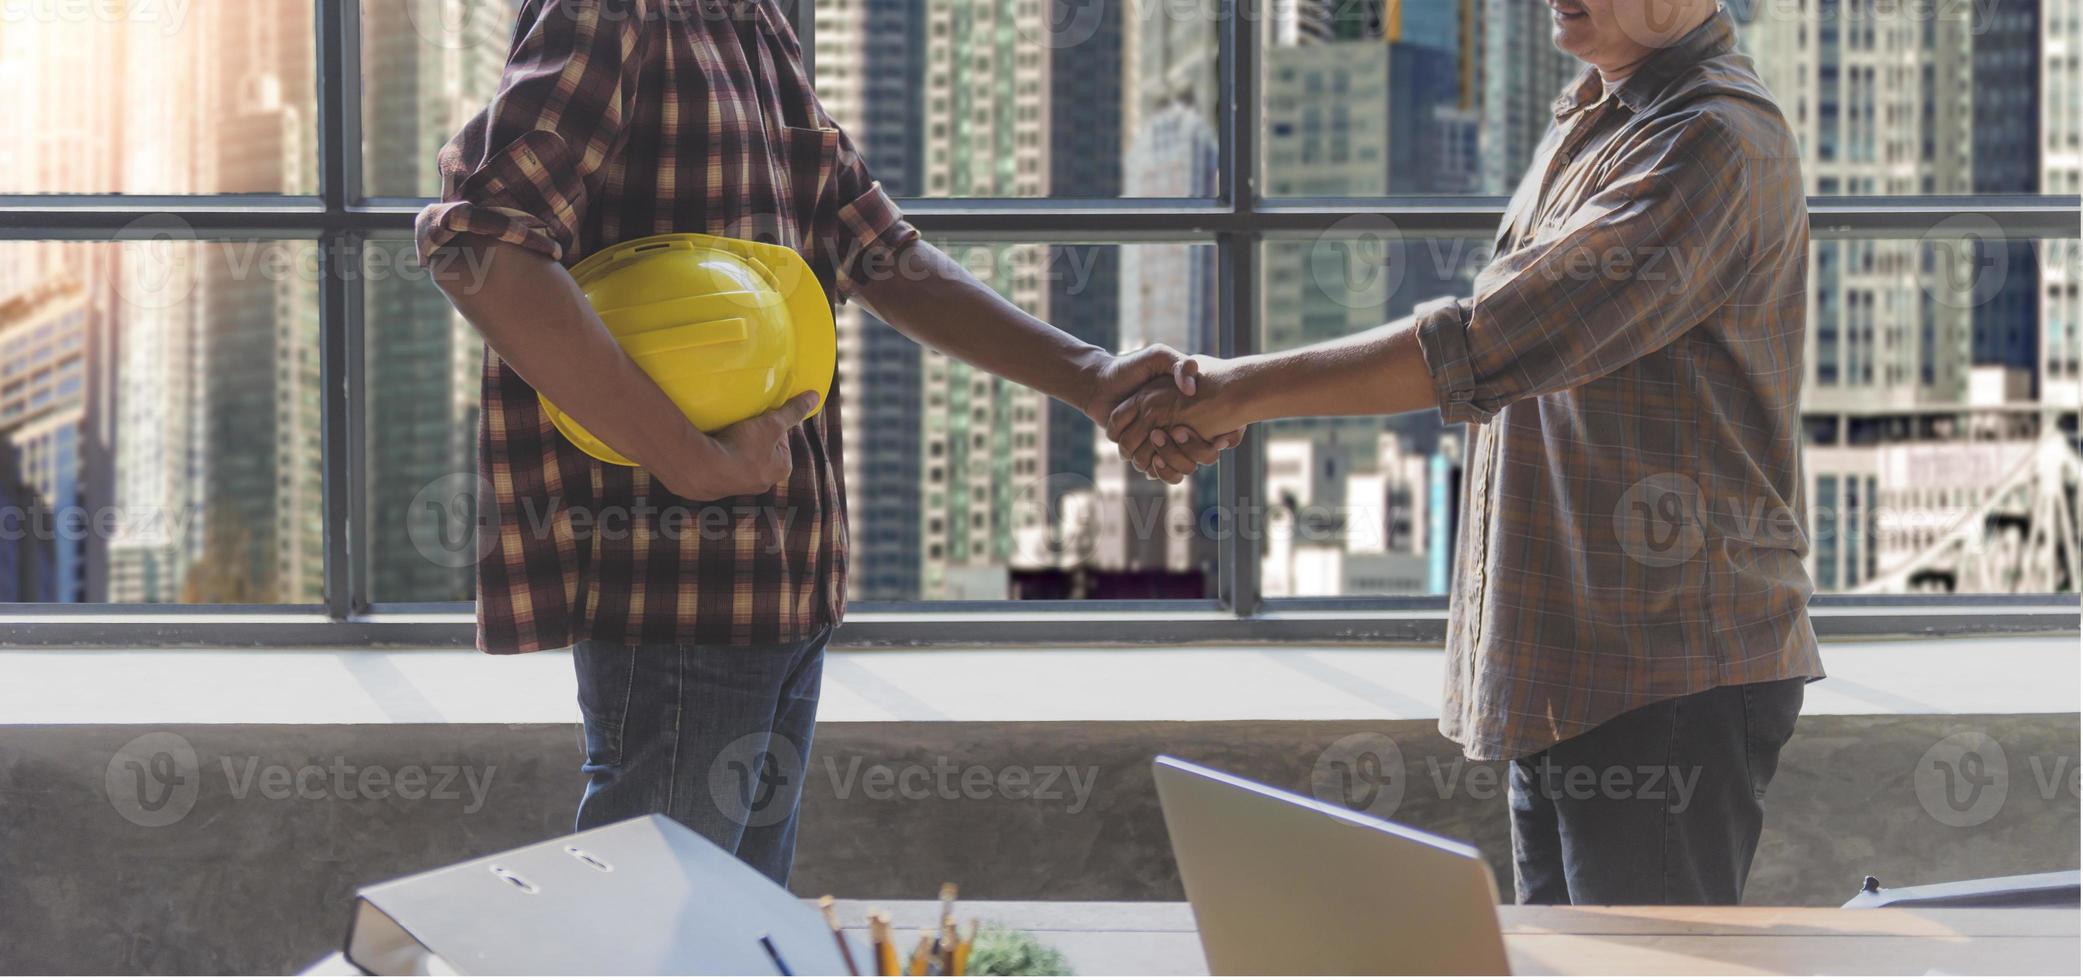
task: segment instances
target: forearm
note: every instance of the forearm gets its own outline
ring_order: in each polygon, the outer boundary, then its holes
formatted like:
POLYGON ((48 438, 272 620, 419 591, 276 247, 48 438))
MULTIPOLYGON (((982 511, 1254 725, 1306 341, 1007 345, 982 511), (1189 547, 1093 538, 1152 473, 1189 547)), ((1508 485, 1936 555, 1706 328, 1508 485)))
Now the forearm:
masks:
POLYGON ((971 275, 964 267, 932 245, 918 240, 894 264, 898 272, 869 282, 860 289, 855 299, 885 322, 917 342, 983 370, 1083 408, 1090 399, 1094 366, 1111 353, 1074 337, 1020 309, 971 275))
POLYGON ((450 264, 450 268, 482 269, 482 276, 468 280, 436 278, 456 309, 480 332, 489 346, 530 385, 615 450, 655 473, 697 472, 717 452, 715 441, 694 427, 651 378, 622 351, 567 270, 539 252, 486 238, 460 238, 448 247, 489 249, 487 262, 450 264))
POLYGON ((1239 425, 1284 418, 1399 414, 1439 406, 1435 388, 1417 339, 1414 318, 1407 317, 1352 336, 1296 349, 1241 358, 1233 362, 1222 394, 1233 396, 1239 425))

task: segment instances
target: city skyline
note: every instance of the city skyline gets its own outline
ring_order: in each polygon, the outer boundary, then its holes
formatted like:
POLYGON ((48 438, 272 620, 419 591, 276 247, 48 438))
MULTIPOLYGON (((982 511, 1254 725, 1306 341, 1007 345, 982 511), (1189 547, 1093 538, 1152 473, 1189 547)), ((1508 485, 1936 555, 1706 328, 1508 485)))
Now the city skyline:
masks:
MULTIPOLYGON (((0 377, 47 394, 0 400, 0 506, 127 515, 113 533, 11 541, 0 561, 15 600, 149 602, 320 602, 324 589, 317 283, 255 274, 238 244, 142 243, 0 245, 0 377)), ((2002 242, 1967 220, 1920 240, 1816 239, 1811 258, 1807 479, 1818 590, 2074 591, 2078 583, 2033 557, 2072 512, 2082 316, 2076 241, 2002 242)), ((816 5, 815 51, 821 100, 898 197, 1213 197, 1218 181, 1216 24, 1143 4, 1071 3, 1058 22, 1015 0, 843 0, 816 5)), ((856 599, 1212 596, 1214 473, 1170 489, 1130 471, 1081 413, 917 346, 851 304, 840 311, 840 406, 845 427, 856 599)), ((2011 0, 1923 20, 1823 2, 1794 11, 1735 3, 1743 41, 1797 133, 1812 195, 2077 193, 2080 18, 2058 4, 2011 0)), ((1263 63, 1263 193, 1328 197, 1509 193, 1546 129, 1549 101, 1582 67, 1551 47, 1545 8, 1515 0, 1422 4, 1293 1, 1272 8, 1263 63)), ((159 24, 56 24, 0 34, 1 70, 28 95, 0 113, 0 124, 36 135, 0 148, 7 193, 311 193, 317 170, 310 12, 268 18, 233 1, 198 10, 171 35, 159 24)), ((1272 541, 1260 545, 1267 595, 1443 593, 1462 441, 1423 412, 1412 417, 1289 421, 1263 427, 1272 541)), ((414 434, 365 447, 373 593, 382 602, 468 599, 469 568, 429 562, 415 546, 436 518, 413 503, 427 486, 472 467, 481 342, 426 282, 391 278, 364 289, 368 430, 414 434)), ((1020 306, 1097 345, 1210 348, 1220 288, 1213 244, 1044 245, 1009 242, 949 249, 1020 306)), ((517 2, 505 0, 432 24, 399 0, 363 4, 365 182, 371 195, 430 195, 433 153, 494 91, 517 2)), ((1316 342, 1381 324, 1430 296, 1467 292, 1487 242, 1402 240, 1389 225, 1358 223, 1345 236, 1268 241, 1262 252, 1258 342, 1268 350, 1316 342)), ((264 243, 294 263, 310 244, 264 243)))

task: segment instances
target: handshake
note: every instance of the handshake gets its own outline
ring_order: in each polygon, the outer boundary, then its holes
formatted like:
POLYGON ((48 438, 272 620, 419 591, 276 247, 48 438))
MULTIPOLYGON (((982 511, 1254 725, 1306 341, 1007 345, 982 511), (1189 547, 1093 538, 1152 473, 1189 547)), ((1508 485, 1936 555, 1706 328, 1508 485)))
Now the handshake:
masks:
POLYGON ((1214 464, 1220 452, 1238 445, 1247 421, 1234 381, 1234 362, 1202 356, 1187 356, 1161 343, 1123 355, 1095 358, 1087 374, 1092 393, 1078 406, 1116 443, 1122 456, 1144 474, 1169 484, 1179 484, 1199 466, 1214 464))

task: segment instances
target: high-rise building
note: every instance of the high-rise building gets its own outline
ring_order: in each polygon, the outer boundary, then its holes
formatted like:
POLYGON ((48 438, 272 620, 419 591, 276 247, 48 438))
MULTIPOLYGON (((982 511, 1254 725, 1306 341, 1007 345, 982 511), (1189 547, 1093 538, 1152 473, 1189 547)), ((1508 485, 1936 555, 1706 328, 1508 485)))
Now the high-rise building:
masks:
MULTIPOLYGON (((1744 41, 1798 138, 1808 192, 1814 194, 1961 194, 1973 190, 1973 26, 1965 10, 1927 12, 1822 1, 1810 8, 1762 7, 1743 27, 1744 41)), ((1865 412, 1964 401, 1972 349, 1976 284, 1973 247, 1965 241, 1819 240, 1812 244, 1808 403, 1809 410, 1865 412)))
MULTIPOLYGON (((1114 196, 1120 188, 1122 5, 1091 0, 1055 15, 1019 0, 927 0, 924 106, 926 145, 923 187, 929 196, 1114 196)), ((1093 425, 1067 406, 929 351, 923 365, 923 593, 931 598, 949 594, 953 576, 970 583, 996 580, 991 573, 1016 561, 1016 541, 1045 539, 1051 508, 1068 486, 1091 476, 1093 425)), ((1009 300, 1096 345, 1115 346, 1113 305, 1119 301, 1110 250, 1054 249, 1046 246, 1011 244, 957 248, 957 258, 1009 300)))
MULTIPOLYGON (((108 441, 113 444, 111 499, 120 517, 107 544, 106 599, 113 602, 150 603, 179 601, 188 568, 200 548, 202 487, 198 476, 203 460, 200 425, 201 395, 205 388, 199 346, 201 302, 196 290, 197 267, 212 247, 183 242, 177 234, 160 241, 145 241, 117 246, 105 274, 113 277, 115 301, 110 306, 112 344, 108 441)), ((125 49, 122 98, 123 187, 173 193, 200 192, 201 160, 210 150, 196 135, 207 130, 198 81, 210 19, 198 18, 197 36, 176 41, 159 35, 159 24, 126 24, 130 33, 146 33, 125 49)))
MULTIPOLYGON (((2073 195, 2083 191, 2083 66, 2083 17, 2072 3, 2044 2, 2040 6, 2042 45, 2039 84, 2040 146, 2040 193, 2073 195)), ((2083 249, 2074 237, 2046 241, 2041 261, 2039 382, 2041 403, 2072 407, 2083 401, 2083 297, 2078 294, 2083 281, 2083 249)))
MULTIPOLYGON (((297 256, 300 245, 267 244, 213 255, 200 284, 204 312, 201 361, 205 382, 203 553, 184 584, 186 599, 220 602, 318 602, 324 600, 324 524, 318 284, 297 256), (282 249, 288 264, 267 257, 268 249, 282 249)), ((282 190, 315 186, 316 160, 308 111, 314 100, 310 10, 294 17, 258 0, 213 4, 198 14, 212 18, 218 44, 205 62, 204 106, 213 127, 202 186, 282 190)))
POLYGON ((49 551, 49 577, 29 584, 43 601, 84 602, 100 598, 90 591, 89 553, 105 543, 96 529, 85 458, 89 420, 88 384, 89 366, 88 343, 93 316, 88 294, 78 282, 56 277, 0 303, 0 438, 5 440, 14 470, 0 478, 18 487, 17 511, 6 515, 12 532, 30 552, 30 568, 43 568, 37 550, 49 551))
MULTIPOLYGON (((1280 196, 1362 197, 1385 194, 1389 188, 1390 105, 1389 100, 1390 46, 1377 41, 1358 40, 1276 46, 1268 50, 1265 71, 1265 172, 1269 195, 1280 196)), ((1350 234, 1306 240, 1271 239, 1264 245, 1261 302, 1262 345, 1269 350, 1282 350, 1343 337, 1384 323, 1396 276, 1405 271, 1392 265, 1403 244, 1390 229, 1357 224, 1350 234)), ((1265 427, 1268 433, 1294 436, 1306 433, 1329 442, 1372 446, 1383 422, 1369 418, 1282 420, 1265 427)))
MULTIPOLYGON (((413 505, 425 488, 455 474, 475 474, 475 445, 484 354, 480 337, 430 282, 391 276, 366 283, 364 328, 366 431, 385 434, 366 446, 370 587, 379 601, 462 601, 472 596, 472 569, 423 557, 412 543, 440 539, 434 523, 457 516, 413 505)), ((428 34, 437 21, 417 22, 408 3, 366 4, 363 15, 365 143, 381 150, 368 154, 363 175, 372 194, 430 197, 440 190, 434 161, 442 145, 480 109, 499 83, 518 0, 467 6, 461 16, 437 22, 451 29, 428 34)), ((393 267, 396 253, 414 248, 409 239, 382 239, 367 245, 393 267)))
POLYGON ((926 0, 832 0, 815 5, 815 67, 818 96, 829 114, 840 123, 887 192, 895 197, 920 196, 924 146, 924 105, 926 0))
POLYGON ((1389 81, 1388 185, 1390 193, 1415 195, 1460 193, 1475 189, 1477 157, 1466 141, 1480 139, 1480 127, 1469 125, 1469 117, 1459 109, 1460 91, 1456 74, 1457 52, 1450 47, 1398 41, 1388 43, 1389 81))
MULTIPOLYGON (((0 538, 0 602, 46 603, 60 601, 57 591, 57 541, 50 536, 31 534, 11 534, 0 538)), ((9 441, 0 438, 0 511, 16 521, 34 515, 43 504, 37 491, 24 480, 21 462, 15 449, 9 441)))
MULTIPOLYGON (((171 62, 177 68, 194 57, 180 50, 208 37, 170 33, 166 19, 142 14, 130 18, 58 17, 12 23, 0 35, 0 73, 9 94, 0 121, 11 135, 0 154, 0 188, 19 193, 180 193, 193 188, 148 156, 193 133, 183 124, 194 118, 192 106, 168 104, 186 93, 148 72, 171 62)), ((76 430, 61 442, 16 455, 15 466, 48 465, 55 451, 76 468, 65 479, 71 507, 86 515, 109 517, 115 482, 113 458, 119 392, 115 379, 125 308, 118 288, 129 247, 79 241, 12 243, 0 268, 0 297, 75 296, 79 315, 79 389, 65 396, 81 411, 76 430)), ((99 532, 47 543, 55 574, 44 582, 48 594, 62 601, 99 601, 108 597, 110 535, 99 532)), ((55 474, 18 471, 12 476, 28 488, 53 489, 55 474)))
MULTIPOLYGON (((1142 133, 1145 117, 1168 106, 1182 106, 1198 114, 1212 132, 1220 100, 1217 85, 1218 38, 1209 17, 1152 15, 1147 7, 1134 6, 1127 22, 1129 42, 1124 44, 1124 83, 1133 95, 1125 103, 1124 132, 1142 133)), ((1137 169, 1128 166, 1125 179, 1134 181, 1137 169)))
MULTIPOLYGON (((2002 591, 2064 588, 2043 555, 2021 546, 2044 516, 2047 433, 2033 402, 2032 349, 2045 350, 2059 330, 2038 279, 2059 280, 2057 263, 2035 263, 2029 249, 1994 239, 1995 228, 1960 222, 1957 236, 1940 229, 1920 241, 1819 239, 1811 245, 1809 377, 1804 400, 1810 564, 1819 591, 2002 591)), ((1743 40, 1798 136, 1810 194, 1903 195, 2056 192, 2049 175, 2059 142, 2031 106, 2045 103, 2057 42, 2039 38, 2062 18, 2042 19, 2032 3, 1910 9, 1825 0, 1811 8, 1759 5, 1743 13, 1743 40)), ((2043 377, 2041 399, 2055 395, 2043 377)))
POLYGON ((1551 13, 1545 5, 1521 0, 1480 0, 1484 7, 1479 18, 1475 49, 1480 52, 1481 129, 1480 133, 1481 189, 1490 194, 1510 194, 1517 186, 1553 119, 1552 101, 1585 69, 1583 63, 1554 47, 1551 13))
MULTIPOLYGON (((922 512, 922 352, 918 345, 854 303, 838 311, 838 401, 841 414, 850 536, 849 596, 856 600, 902 600, 921 598, 922 512)), ((887 191, 896 196, 919 193, 923 171, 924 0, 842 0, 816 5, 816 84, 822 105, 846 131, 887 191)))
MULTIPOLYGON (((1092 505, 1097 516, 1089 558, 1091 566, 1105 571, 1181 574, 1213 569, 1213 542, 1198 531, 1200 516, 1216 504, 1215 471, 1204 468, 1176 487, 1142 476, 1103 439, 1094 445, 1092 505)), ((1161 343, 1186 352, 1210 349, 1218 316, 1217 251, 1204 243, 1149 243, 1125 248, 1121 255, 1120 348, 1125 351, 1161 343)), ((1185 98, 1144 113, 1127 156, 1125 193, 1132 197, 1213 197, 1217 192, 1217 144, 1205 110, 1185 98)))
MULTIPOLYGON (((1065 5, 1071 10, 1067 22, 1077 33, 1061 40, 1073 42, 1048 47, 1050 93, 1046 131, 1041 135, 1048 145, 1050 195, 1063 198, 1110 199, 1122 196, 1125 142, 1124 105, 1135 98, 1134 83, 1124 78, 1126 4, 1107 0, 1084 0, 1065 5)), ((1120 246, 1071 245, 1050 247, 1048 270, 1048 317, 1055 326, 1082 340, 1110 350, 1120 350, 1120 246)), ((1076 407, 1050 398, 1045 401, 1047 469, 1052 481, 1090 481, 1094 475, 1094 449, 1105 444, 1096 426, 1076 407)))
MULTIPOLYGON (((1972 33, 1972 190, 1978 194, 2028 194, 2037 192, 2040 183, 2039 78, 2041 63, 2040 0, 2005 0, 2001 3, 1975 6, 1972 33)), ((1972 297, 1972 360, 1974 365, 2000 365, 2035 374, 2038 360, 2039 278, 2035 242, 1980 238, 1969 243, 1975 276, 2003 276, 1972 297)))

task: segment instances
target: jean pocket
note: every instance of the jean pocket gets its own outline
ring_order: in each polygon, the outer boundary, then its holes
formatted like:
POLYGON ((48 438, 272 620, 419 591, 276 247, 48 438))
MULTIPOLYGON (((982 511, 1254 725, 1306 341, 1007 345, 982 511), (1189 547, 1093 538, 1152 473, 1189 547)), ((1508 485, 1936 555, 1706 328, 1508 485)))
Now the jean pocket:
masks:
POLYGON ((573 655, 582 721, 582 739, 588 767, 615 767, 621 764, 637 648, 625 645, 587 641, 574 646, 573 655))
POLYGON ((1754 798, 1762 801, 1776 772, 1781 752, 1793 734, 1805 696, 1805 678, 1743 685, 1741 689, 1744 714, 1746 762, 1754 798))

